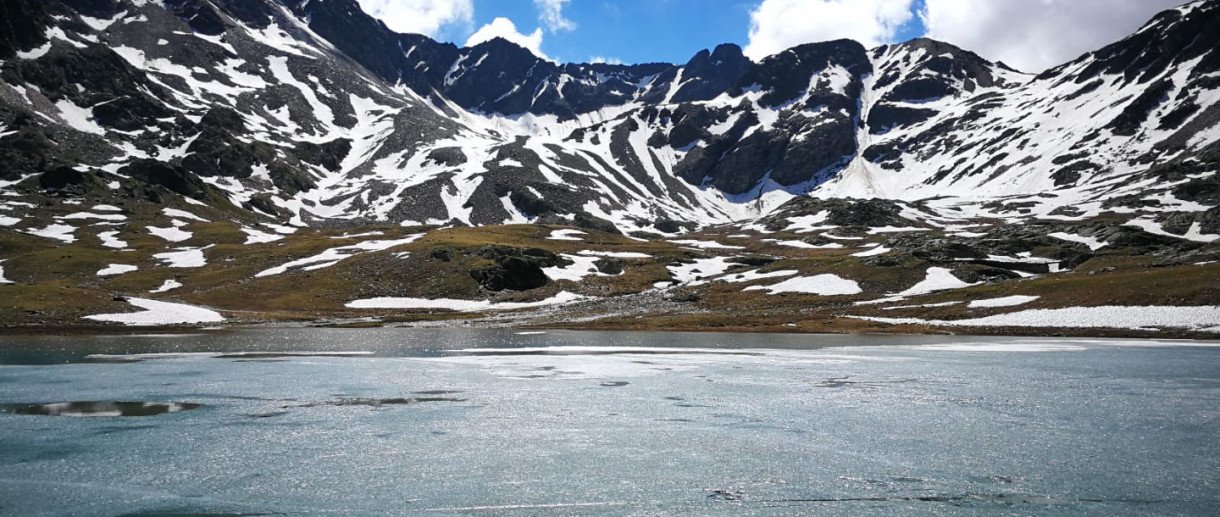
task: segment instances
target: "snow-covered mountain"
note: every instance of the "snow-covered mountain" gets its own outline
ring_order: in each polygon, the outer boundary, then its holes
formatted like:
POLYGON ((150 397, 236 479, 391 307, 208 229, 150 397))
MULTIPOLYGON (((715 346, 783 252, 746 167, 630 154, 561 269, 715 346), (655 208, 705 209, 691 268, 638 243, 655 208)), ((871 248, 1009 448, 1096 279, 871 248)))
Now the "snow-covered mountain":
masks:
POLYGON ((1021 211, 1039 213, 1094 213, 1118 205, 1147 206, 1150 197, 1168 210, 1202 213, 1215 205, 1220 115, 1220 0, 1198 1, 1160 14, 1130 37, 1034 77, 942 42, 923 39, 871 49, 847 40, 802 45, 753 63, 733 44, 702 52, 683 65, 556 64, 498 38, 468 49, 391 31, 347 0, 12 0, 1 4, 0 43, 0 190, 113 188, 150 199, 166 189, 204 203, 231 204, 297 225, 354 226, 375 222, 478 225, 533 221, 670 236, 699 226, 760 218, 795 197, 877 197, 923 203, 932 213, 981 213, 997 199, 1024 199, 1021 211))

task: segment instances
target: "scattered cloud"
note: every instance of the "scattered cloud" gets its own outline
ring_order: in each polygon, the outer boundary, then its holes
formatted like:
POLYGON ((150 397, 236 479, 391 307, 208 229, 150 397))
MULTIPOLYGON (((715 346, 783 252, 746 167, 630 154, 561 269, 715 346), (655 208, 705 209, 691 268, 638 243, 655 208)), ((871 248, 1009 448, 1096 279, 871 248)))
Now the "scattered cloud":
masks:
POLYGON ((474 12, 472 0, 359 0, 361 6, 370 15, 381 20, 392 30, 397 32, 423 34, 434 38, 441 34, 447 27, 456 27, 467 31, 473 26, 474 12))
POLYGON ((1037 72, 1068 61, 1120 39, 1133 32, 1159 11, 1177 6, 1182 0, 927 0, 920 14, 931 38, 945 41, 978 53, 988 59, 1001 61, 1024 71, 1037 72))
MULTIPOLYGON (((765 0, 750 13, 749 41, 744 50, 746 55, 756 60, 800 44, 847 38, 855 40, 869 47, 891 42, 900 27, 913 19, 912 0, 765 0)), ((967 3, 990 3, 976 0, 961 0, 967 3)))
POLYGON ((570 31, 576 29, 576 24, 572 21, 564 17, 562 11, 564 7, 571 0, 534 0, 535 5, 539 11, 539 20, 549 31, 553 33, 561 31, 570 31))
POLYGON ((525 48, 543 59, 549 59, 540 49, 543 38, 542 28, 538 28, 530 34, 522 34, 510 19, 503 17, 497 17, 490 23, 486 24, 469 37, 465 44, 467 48, 499 37, 525 48))
POLYGON ((589 59, 589 63, 594 64, 602 64, 621 65, 625 63, 618 58, 598 56, 591 56, 589 59))

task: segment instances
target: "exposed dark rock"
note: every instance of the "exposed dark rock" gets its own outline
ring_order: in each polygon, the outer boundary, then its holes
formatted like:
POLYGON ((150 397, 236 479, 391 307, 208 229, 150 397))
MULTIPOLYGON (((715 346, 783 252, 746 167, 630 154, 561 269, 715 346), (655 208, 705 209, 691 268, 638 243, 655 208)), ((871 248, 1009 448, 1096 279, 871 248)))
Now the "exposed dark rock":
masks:
POLYGON ((450 167, 456 167, 466 163, 467 159, 466 155, 461 149, 453 147, 444 147, 435 149, 429 152, 427 158, 434 163, 450 167))
POLYGON ((610 275, 618 275, 624 273, 624 264, 623 260, 603 258, 595 261, 594 265, 600 273, 610 275))
POLYGON ((39 176, 39 184, 42 188, 52 190, 64 190, 70 187, 81 187, 100 184, 100 181, 94 172, 83 172, 74 168, 65 166, 48 171, 39 176))
POLYGON ((793 217, 815 215, 824 211, 829 212, 825 224, 846 227, 873 227, 894 226, 907 227, 920 226, 917 222, 901 217, 902 208, 894 201, 879 199, 858 200, 854 199, 820 199, 808 197, 798 197, 777 208, 773 214, 764 218, 767 229, 774 231, 782 230, 792 223, 788 220, 793 217))
POLYGON ((223 198, 214 189, 184 168, 153 160, 135 160, 127 166, 119 170, 121 174, 153 186, 161 186, 173 192, 202 201, 215 201, 215 198, 223 198))
POLYGON ((476 255, 482 258, 495 261, 497 266, 470 271, 471 276, 485 289, 496 292, 505 290, 524 291, 545 286, 550 281, 541 268, 568 265, 572 262, 547 251, 536 248, 519 248, 488 246, 477 250, 476 255))

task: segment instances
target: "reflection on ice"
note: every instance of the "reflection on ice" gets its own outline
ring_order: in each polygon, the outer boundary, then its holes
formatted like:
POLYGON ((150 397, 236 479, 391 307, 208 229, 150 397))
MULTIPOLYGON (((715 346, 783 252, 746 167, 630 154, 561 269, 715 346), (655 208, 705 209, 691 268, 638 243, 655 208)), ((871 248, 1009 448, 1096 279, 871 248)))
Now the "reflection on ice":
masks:
POLYGON ((485 356, 544 355, 616 355, 620 354, 643 355, 678 355, 682 354, 703 355, 762 355, 762 352, 741 350, 716 349, 676 348, 644 347, 606 347, 584 346, 561 346, 557 347, 492 348, 472 348, 450 351, 454 353, 485 356))
POLYGON ((201 352, 167 353, 108 354, 90 354, 85 357, 86 361, 97 362, 128 363, 149 360, 158 360, 200 358, 233 359, 267 359, 293 357, 358 357, 373 356, 374 352, 364 351, 278 351, 276 352, 201 352))
POLYGON ((955 343, 953 344, 931 344, 912 346, 911 349, 922 350, 968 352, 1072 352, 1089 350, 1083 346, 1043 343, 1022 343, 1018 344, 1006 343, 955 343))

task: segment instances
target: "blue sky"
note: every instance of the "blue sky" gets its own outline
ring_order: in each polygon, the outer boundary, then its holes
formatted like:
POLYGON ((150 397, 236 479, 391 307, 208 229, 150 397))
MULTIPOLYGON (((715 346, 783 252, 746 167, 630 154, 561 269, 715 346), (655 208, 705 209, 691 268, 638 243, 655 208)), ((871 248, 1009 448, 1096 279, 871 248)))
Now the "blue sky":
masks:
POLYGON ((1130 34, 1158 11, 1178 5, 1183 0, 359 0, 365 10, 399 32, 415 32, 460 45, 473 44, 497 36, 509 39, 549 59, 562 62, 586 62, 596 60, 627 63, 662 62, 683 63, 700 50, 722 43, 740 44, 751 58, 758 59, 801 43, 851 37, 869 47, 926 36, 945 41, 1032 73, 1067 61, 1130 34))
MULTIPOLYGON (((595 56, 630 63, 659 61, 683 63, 700 50, 728 42, 744 45, 748 31, 751 3, 738 0, 704 0, 702 8, 692 9, 690 3, 675 0, 629 1, 596 0, 570 3, 564 10, 564 16, 576 25, 576 29, 545 33, 541 49, 551 57, 560 61, 587 61, 595 56)), ((540 26, 532 0, 476 0, 476 26, 483 26, 497 16, 505 16, 516 22, 522 33, 530 33, 540 26)))
MULTIPOLYGON (((550 32, 538 18, 538 9, 532 0, 474 0, 474 27, 483 27, 498 17, 505 17, 513 21, 520 33, 528 34, 542 28, 544 36, 540 49, 550 58, 562 62, 582 62, 597 58, 631 63, 660 62, 684 63, 701 49, 710 49, 721 43, 735 43, 744 47, 748 42, 751 12, 760 5, 759 1, 733 0, 644 0, 575 0, 564 5, 563 16, 575 24, 575 29, 550 32)), ((897 35, 894 41, 904 41, 924 35, 924 28, 918 16, 914 16, 897 35)), ((436 36, 440 39, 462 45, 472 32, 454 24, 436 36)), ((911 12, 922 7, 924 0, 917 0, 911 12)))

